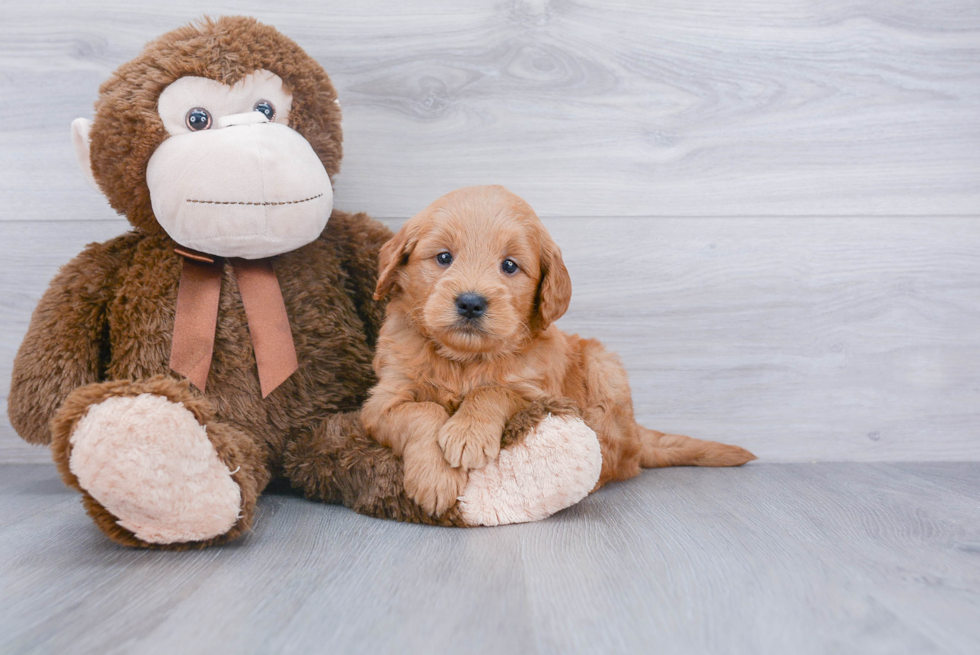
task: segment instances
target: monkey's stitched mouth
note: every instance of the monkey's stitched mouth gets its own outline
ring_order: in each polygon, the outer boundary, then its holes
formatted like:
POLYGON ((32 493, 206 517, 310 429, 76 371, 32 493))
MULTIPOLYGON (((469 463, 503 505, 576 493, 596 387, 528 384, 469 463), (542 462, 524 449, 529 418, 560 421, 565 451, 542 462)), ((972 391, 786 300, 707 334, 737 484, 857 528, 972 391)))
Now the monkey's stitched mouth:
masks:
POLYGON ((270 206, 298 204, 308 202, 323 197, 323 192, 311 197, 299 200, 275 202, 256 202, 234 201, 216 201, 208 200, 186 199, 186 202, 190 203, 205 204, 228 205, 270 206))

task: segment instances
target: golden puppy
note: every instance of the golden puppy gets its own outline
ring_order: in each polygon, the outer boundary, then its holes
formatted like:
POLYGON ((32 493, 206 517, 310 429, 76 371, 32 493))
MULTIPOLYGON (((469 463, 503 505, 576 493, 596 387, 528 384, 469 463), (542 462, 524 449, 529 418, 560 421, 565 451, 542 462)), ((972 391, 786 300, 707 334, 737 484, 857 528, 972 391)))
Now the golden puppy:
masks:
POLYGON ((453 505, 465 484, 467 470, 481 467, 498 456, 502 432, 508 419, 531 402, 551 396, 573 399, 601 443, 602 467, 596 490, 608 481, 632 478, 642 468, 682 465, 737 466, 756 458, 743 448, 650 430, 635 423, 627 375, 617 357, 597 341, 566 334, 551 324, 565 313, 571 297, 571 282, 558 248, 530 206, 501 186, 462 188, 441 198, 407 222, 381 250, 376 299, 392 294, 373 365, 380 380, 362 410, 362 419, 375 438, 404 458, 406 492, 429 513, 439 514, 453 505))

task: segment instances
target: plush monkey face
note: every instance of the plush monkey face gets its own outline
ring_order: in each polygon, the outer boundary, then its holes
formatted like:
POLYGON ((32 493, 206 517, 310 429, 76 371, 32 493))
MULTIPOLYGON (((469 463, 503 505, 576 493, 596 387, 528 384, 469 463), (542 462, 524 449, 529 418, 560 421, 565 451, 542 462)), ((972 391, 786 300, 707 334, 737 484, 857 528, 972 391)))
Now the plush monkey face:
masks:
POLYGON ((292 250, 312 241, 322 232, 332 209, 331 181, 311 146, 299 133, 287 127, 292 98, 279 77, 268 71, 258 71, 230 86, 202 77, 183 77, 164 89, 158 100, 159 114, 170 136, 155 150, 147 166, 147 182, 156 219, 177 243, 204 252, 222 256, 261 258, 292 250))
POLYGON ((73 124, 73 140, 81 166, 106 194, 111 204, 139 228, 149 232, 166 231, 178 244, 213 255, 252 258, 266 257, 292 250, 314 240, 322 231, 333 207, 330 174, 337 172, 340 156, 339 112, 334 91, 322 69, 293 43, 274 30, 247 18, 226 18, 175 31, 150 44, 140 57, 121 68, 102 88, 94 124, 78 118, 73 124))

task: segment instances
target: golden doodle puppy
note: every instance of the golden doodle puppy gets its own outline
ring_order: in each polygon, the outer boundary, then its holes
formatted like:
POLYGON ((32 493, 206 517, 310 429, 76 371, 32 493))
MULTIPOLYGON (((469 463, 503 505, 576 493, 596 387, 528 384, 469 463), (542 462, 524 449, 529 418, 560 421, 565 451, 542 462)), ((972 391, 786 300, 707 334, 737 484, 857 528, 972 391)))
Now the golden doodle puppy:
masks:
POLYGON ((445 195, 409 221, 381 250, 376 299, 391 295, 373 363, 379 380, 362 410, 362 421, 378 441, 392 448, 404 461, 406 492, 427 511, 438 515, 453 505, 465 484, 468 469, 478 469, 498 456, 507 419, 536 400, 565 396, 577 405, 586 424, 596 432, 601 446, 602 464, 597 489, 609 481, 635 477, 642 467, 686 466, 738 466, 756 458, 743 448, 650 430, 635 423, 627 374, 617 357, 597 341, 567 334, 551 324, 566 312, 571 298, 571 281, 558 248, 529 204, 500 186, 467 187, 445 195))

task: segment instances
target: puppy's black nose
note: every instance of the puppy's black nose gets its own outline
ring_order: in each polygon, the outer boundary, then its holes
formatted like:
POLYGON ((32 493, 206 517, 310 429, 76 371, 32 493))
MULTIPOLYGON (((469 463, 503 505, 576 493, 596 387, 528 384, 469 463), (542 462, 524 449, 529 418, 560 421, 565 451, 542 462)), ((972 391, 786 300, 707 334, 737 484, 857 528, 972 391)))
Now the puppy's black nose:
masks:
POLYGON ((476 293, 467 292, 459 295, 456 299, 456 303, 458 314, 468 319, 473 319, 478 318, 484 314, 486 310, 487 302, 486 298, 476 293))

